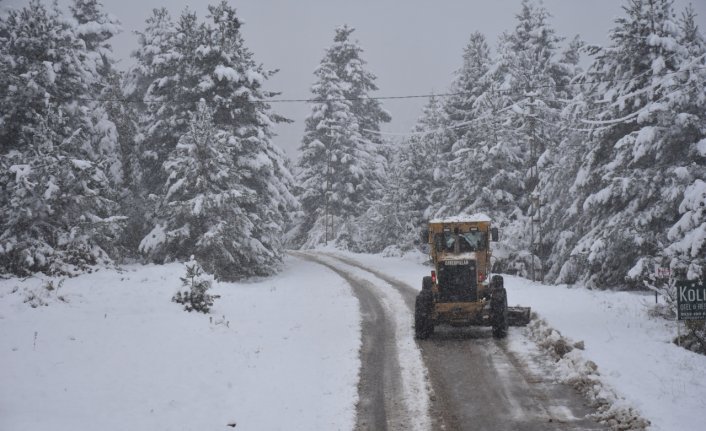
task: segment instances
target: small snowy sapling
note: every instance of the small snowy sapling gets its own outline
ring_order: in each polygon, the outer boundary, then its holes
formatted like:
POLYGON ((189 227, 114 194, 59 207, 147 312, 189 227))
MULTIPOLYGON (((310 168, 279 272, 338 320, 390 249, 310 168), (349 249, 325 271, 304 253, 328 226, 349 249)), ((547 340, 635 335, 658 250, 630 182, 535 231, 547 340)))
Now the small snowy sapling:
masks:
POLYGON ((211 287, 211 280, 205 278, 203 270, 199 264, 194 260, 192 255, 190 262, 186 263, 186 272, 185 276, 180 278, 183 287, 189 290, 180 290, 173 296, 172 301, 184 305, 185 311, 197 311, 205 313, 209 312, 214 300, 219 296, 206 293, 211 287))

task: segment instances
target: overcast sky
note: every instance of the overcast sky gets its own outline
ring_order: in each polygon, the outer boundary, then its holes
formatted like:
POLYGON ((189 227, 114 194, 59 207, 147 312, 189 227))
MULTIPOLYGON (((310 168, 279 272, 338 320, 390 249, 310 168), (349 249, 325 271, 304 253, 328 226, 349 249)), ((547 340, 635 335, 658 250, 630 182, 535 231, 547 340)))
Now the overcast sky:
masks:
MULTIPOLYGON (((282 92, 281 98, 309 98, 314 69, 318 66, 325 49, 331 44, 335 27, 345 23, 355 28, 353 37, 360 41, 369 70, 378 76, 378 96, 395 96, 446 92, 460 63, 463 49, 473 31, 485 33, 491 47, 495 47, 499 34, 515 27, 515 14, 519 12, 522 0, 231 0, 244 24, 243 28, 246 44, 266 68, 281 70, 268 83, 268 89, 282 92)), ((613 20, 622 14, 623 0, 543 0, 552 17, 550 23, 559 35, 568 39, 579 33, 587 43, 606 44, 608 31, 614 25, 613 20)), ((127 68, 132 61, 129 55, 136 46, 135 30, 142 30, 152 8, 166 6, 175 18, 187 4, 201 19, 207 14, 206 1, 189 0, 103 0, 106 10, 121 20, 124 30, 112 43, 121 69, 127 68)), ((273 103, 275 111, 294 120, 292 124, 278 126, 276 142, 295 160, 309 106, 304 103, 273 103)), ((404 99, 397 101, 384 101, 383 105, 392 115, 393 121, 383 127, 386 132, 401 133, 410 131, 420 113, 425 99, 404 99)), ((693 0, 701 28, 706 28, 706 0, 693 0)), ((0 7, 27 5, 28 0, 0 0, 0 7)), ((688 4, 690 0, 676 0, 677 15, 688 4)), ((68 4, 70 0, 59 0, 60 5, 68 4)))

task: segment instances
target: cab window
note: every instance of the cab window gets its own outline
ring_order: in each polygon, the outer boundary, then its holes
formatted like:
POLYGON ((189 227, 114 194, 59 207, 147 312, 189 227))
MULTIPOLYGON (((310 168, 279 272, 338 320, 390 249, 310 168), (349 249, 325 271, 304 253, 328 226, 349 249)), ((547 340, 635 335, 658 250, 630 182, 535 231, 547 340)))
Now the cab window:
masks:
POLYGON ((477 251, 484 250, 486 246, 486 236, 484 232, 478 231, 472 231, 468 232, 459 234, 459 244, 460 252, 472 252, 477 251))
POLYGON ((435 247, 437 251, 454 252, 455 250, 455 245, 457 237, 454 233, 450 232, 444 232, 442 233, 437 233, 435 236, 435 247))

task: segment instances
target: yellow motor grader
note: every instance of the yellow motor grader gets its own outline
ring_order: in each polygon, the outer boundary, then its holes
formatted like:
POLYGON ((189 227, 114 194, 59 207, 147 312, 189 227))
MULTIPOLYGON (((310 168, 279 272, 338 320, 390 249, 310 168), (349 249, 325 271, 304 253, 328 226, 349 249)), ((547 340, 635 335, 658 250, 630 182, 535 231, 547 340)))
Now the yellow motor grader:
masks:
POLYGON ((505 338, 509 325, 520 326, 529 323, 530 307, 507 307, 507 294, 502 276, 496 275, 490 277, 491 241, 498 241, 498 228, 491 228, 491 219, 482 214, 431 220, 429 224, 429 234, 430 253, 434 266, 431 275, 423 278, 421 291, 416 298, 415 311, 415 336, 422 340, 432 334, 436 325, 466 326, 477 325, 492 326, 492 335, 497 338, 505 338))

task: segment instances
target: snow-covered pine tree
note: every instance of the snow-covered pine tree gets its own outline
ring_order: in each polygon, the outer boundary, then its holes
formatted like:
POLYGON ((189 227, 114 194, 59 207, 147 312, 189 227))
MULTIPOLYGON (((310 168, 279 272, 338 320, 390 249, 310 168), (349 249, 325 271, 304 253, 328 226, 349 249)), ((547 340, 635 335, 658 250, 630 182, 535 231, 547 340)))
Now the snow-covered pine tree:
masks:
POLYGON ((444 212, 450 215, 464 212, 489 211, 481 205, 473 205, 481 194, 487 179, 479 175, 483 165, 490 162, 487 158, 487 149, 482 146, 481 141, 486 141, 488 136, 486 128, 482 127, 484 118, 478 119, 478 115, 486 115, 483 109, 479 109, 479 97, 488 92, 491 81, 486 77, 491 65, 490 52, 484 35, 478 32, 473 32, 464 50, 462 67, 456 72, 457 76, 451 87, 452 96, 446 101, 445 108, 448 118, 450 148, 442 148, 442 152, 447 153, 449 168, 439 173, 445 178, 438 178, 451 186, 448 194, 436 196, 444 202, 444 212))
POLYGON ((488 81, 483 79, 490 69, 491 63, 490 51, 485 36, 479 32, 473 32, 470 36, 469 41, 464 50, 462 58, 462 66, 456 72, 456 77, 451 86, 451 95, 447 100, 444 106, 449 120, 449 126, 454 128, 455 141, 462 139, 472 127, 467 127, 469 122, 475 119, 474 102, 481 95, 488 85, 488 81))
POLYGON ((36 271, 51 273, 71 273, 109 258, 103 249, 111 247, 117 235, 120 217, 116 217, 112 188, 103 169, 103 160, 95 156, 91 134, 83 127, 88 123, 86 101, 91 97, 91 86, 95 81, 93 70, 88 62, 84 44, 56 8, 50 11, 38 1, 32 1, 27 8, 11 12, 0 20, 1 55, 3 66, 0 131, 1 186, 4 191, 0 216, 0 252, 3 256, 0 271, 26 274, 36 271))
POLYGON ((87 65, 93 76, 92 83, 90 87, 90 100, 84 101, 88 113, 84 127, 91 139, 92 159, 104 161, 110 179, 117 187, 122 185, 123 179, 123 173, 121 155, 118 141, 119 137, 115 123, 116 119, 111 117, 107 106, 109 102, 104 100, 108 98, 110 82, 120 78, 114 67, 115 62, 109 40, 122 31, 118 20, 104 12, 102 4, 97 0, 73 0, 70 10, 76 22, 75 34, 84 42, 87 65))
POLYGON ((361 184, 366 180, 364 176, 365 170, 359 165, 362 161, 356 153, 360 142, 364 139, 360 134, 356 117, 352 113, 352 102, 345 97, 344 85, 335 71, 335 65, 324 59, 315 72, 317 80, 311 90, 317 102, 313 104, 311 114, 307 117, 305 133, 302 142, 298 164, 298 179, 301 193, 299 197, 304 215, 299 231, 298 242, 305 247, 311 247, 334 240, 339 233, 340 226, 348 220, 361 214, 361 208, 364 203, 361 184))
MULTIPOLYGON (((138 48, 132 51, 131 55, 135 60, 135 64, 126 72, 123 84, 123 94, 134 102, 142 102, 150 87, 154 81, 161 77, 163 65, 168 58, 174 55, 174 39, 176 35, 174 31, 174 22, 168 10, 164 7, 159 9, 152 9, 152 14, 145 21, 145 31, 136 31, 138 48)), ((141 108, 145 110, 146 106, 142 103, 141 108)))
POLYGON ((99 263, 109 263, 111 259, 104 249, 110 250, 120 233, 121 217, 114 216, 118 206, 114 201, 110 183, 100 166, 86 158, 79 158, 81 154, 86 155, 82 149, 87 139, 79 129, 71 137, 63 138, 53 131, 63 129, 65 120, 60 113, 50 111, 39 122, 34 131, 34 140, 29 143, 31 148, 23 151, 13 150, 2 156, 2 173, 0 181, 4 190, 1 215, 2 229, 0 236, 0 272, 28 275, 40 271, 49 274, 75 274, 99 263))
POLYGON ((220 296, 212 295, 208 293, 212 285, 212 280, 207 277, 198 263, 193 256, 191 260, 185 264, 186 272, 185 276, 180 278, 184 290, 180 290, 172 297, 172 301, 184 305, 184 309, 189 312, 193 311, 202 312, 206 314, 209 312, 214 300, 220 296))
POLYGON ((141 240, 151 227, 148 227, 146 215, 151 205, 145 194, 143 178, 144 174, 140 151, 141 147, 136 141, 139 119, 139 107, 135 101, 125 97, 123 91, 124 73, 113 73, 108 77, 107 86, 103 92, 104 104, 108 117, 112 119, 117 133, 118 154, 122 173, 122 182, 118 190, 118 201, 120 205, 120 213, 126 217, 126 225, 119 245, 121 254, 125 257, 138 258, 138 247, 141 240))
POLYGON ((243 276, 270 273, 269 268, 256 266, 248 258, 253 222, 247 218, 242 209, 243 203, 255 199, 255 192, 242 185, 241 173, 236 170, 232 163, 235 150, 235 140, 226 133, 215 128, 211 111, 202 99, 190 123, 190 129, 183 137, 164 165, 168 178, 165 187, 164 199, 159 206, 157 212, 158 224, 140 243, 140 250, 156 261, 177 259, 186 260, 193 254, 208 272, 223 280, 233 280, 243 276))
MULTIPOLYGON (((92 159, 103 163, 108 177, 116 190, 122 214, 132 214, 143 203, 134 200, 137 181, 140 177, 135 155, 132 150, 135 132, 135 119, 134 106, 122 103, 123 96, 121 90, 122 75, 114 68, 115 62, 110 40, 122 31, 120 22, 113 16, 105 12, 101 3, 97 0, 73 0, 70 9, 76 24, 76 34, 84 42, 87 62, 94 77, 90 90, 91 99, 86 101, 87 116, 83 128, 91 138, 92 159)), ((124 229, 125 238, 110 251, 114 257, 135 254, 137 244, 134 233, 139 231, 133 222, 128 229, 124 229)))
POLYGON ((360 158, 359 167, 363 169, 364 175, 368 179, 361 184, 363 200, 363 206, 359 213, 362 219, 358 221, 348 220, 341 229, 351 231, 351 239, 345 241, 349 246, 356 242, 352 237, 358 235, 353 233, 355 226, 366 222, 363 214, 371 205, 382 197, 382 185, 386 180, 388 159, 392 156, 389 143, 385 141, 379 133, 381 124, 391 121, 391 115, 382 108, 380 101, 370 97, 372 92, 377 91, 376 76, 366 68, 366 62, 363 58, 363 50, 358 41, 350 38, 355 29, 344 24, 335 29, 334 43, 327 49, 326 55, 333 65, 337 76, 345 83, 343 93, 351 102, 351 109, 358 125, 358 130, 363 140, 359 141, 358 157, 360 158))
MULTIPOLYGON (((420 231, 421 219, 418 212, 413 210, 409 198, 408 189, 409 185, 403 179, 403 165, 393 156, 391 161, 389 174, 386 180, 383 197, 373 203, 361 218, 361 243, 363 249, 368 252, 375 253, 382 252, 388 255, 397 255, 420 245, 420 231)), ((402 156, 400 151, 396 156, 402 156)))
POLYGON ((351 40, 351 34, 356 30, 346 24, 336 28, 333 44, 327 49, 326 57, 335 65, 334 69, 340 80, 348 84, 344 90, 345 97, 351 99, 351 109, 358 122, 359 132, 376 145, 380 154, 387 155, 387 145, 379 134, 374 133, 380 131, 380 125, 391 120, 390 114, 382 108, 380 101, 370 98, 372 92, 377 91, 376 76, 366 68, 366 63, 362 56, 364 51, 357 40, 351 40))
MULTIPOLYGON (((103 5, 97 0, 74 0, 70 7, 73 17, 77 21, 76 32, 80 39, 84 41, 87 54, 94 65, 96 73, 105 81, 114 71, 115 62, 109 40, 122 31, 120 22, 114 17, 103 11, 103 5)), ((104 87, 106 82, 99 82, 104 87)), ((102 88, 96 89, 99 93, 102 88)))
POLYGON ((195 14, 187 9, 183 11, 176 24, 171 23, 171 18, 165 9, 155 9, 152 16, 147 20, 147 28, 139 37, 140 48, 133 53, 139 64, 132 72, 126 90, 130 96, 144 102, 136 141, 141 148, 144 177, 144 189, 149 194, 157 194, 166 180, 165 175, 161 168, 182 135, 188 130, 191 113, 195 112, 198 99, 194 100, 191 92, 196 81, 192 71, 194 66, 196 40, 203 37, 203 32, 198 28, 195 14), (137 93, 141 89, 145 93, 137 93))
POLYGON ((167 9, 163 7, 158 9, 153 9, 150 16, 146 19, 144 32, 136 32, 138 39, 138 47, 131 54, 135 61, 134 65, 125 72, 120 89, 111 87, 110 91, 118 94, 114 98, 119 100, 126 99, 129 103, 110 104, 111 112, 119 112, 119 139, 126 181, 124 185, 127 190, 122 200, 122 205, 129 219, 123 242, 126 248, 133 252, 137 252, 141 241, 154 226, 154 214, 158 199, 156 195, 160 192, 165 180, 162 166, 169 152, 169 146, 160 145, 159 137, 164 134, 160 123, 154 122, 154 98, 151 91, 167 73, 171 59, 177 55, 174 49, 176 35, 174 22, 167 9))
POLYGON ((674 169, 677 175, 689 174, 685 179, 688 185, 684 190, 678 209, 680 218, 667 232, 668 247, 666 253, 670 268, 677 274, 683 274, 687 279, 706 278, 706 47, 706 42, 695 20, 696 14, 690 5, 683 13, 679 22, 679 43, 685 49, 680 68, 681 73, 676 74, 675 92, 671 97, 677 108, 673 114, 679 128, 678 133, 687 150, 681 166, 674 169))
POLYGON ((571 255, 580 226, 576 226, 578 210, 574 204, 575 190, 573 186, 582 159, 589 150, 586 145, 585 126, 576 120, 585 117, 586 113, 582 95, 573 81, 584 72, 579 65, 580 56, 585 43, 576 35, 566 47, 556 67, 558 72, 556 82, 560 96, 568 103, 560 112, 554 130, 558 145, 548 147, 538 160, 538 195, 541 199, 542 243, 545 247, 543 257, 544 281, 551 282, 573 283, 577 280, 574 265, 578 264, 571 255))
MULTIPOLYGON (((678 219, 680 202, 693 201, 685 198, 685 190, 703 171, 703 158, 697 158, 699 135, 703 138, 704 110, 694 107, 694 101, 703 100, 704 84, 699 75, 681 69, 695 60, 680 42, 670 0, 633 0, 624 7, 626 15, 616 20, 616 26, 610 33, 611 44, 607 48, 593 48, 595 60, 586 73, 586 97, 590 116, 583 122, 593 129, 590 137, 590 150, 577 174, 575 185, 579 193, 575 204, 580 213, 576 224, 582 228, 572 254, 574 260, 584 263, 571 269, 579 273, 578 278, 591 286, 605 287, 623 285, 626 277, 637 283, 651 271, 670 243, 668 231, 678 219), (687 84, 690 79, 697 79, 695 88, 687 84)), ((690 209, 692 203, 685 203, 681 208, 685 215, 690 209)), ((674 234, 671 241, 677 241, 681 235, 674 234)))
MULTIPOLYGON (((514 31, 501 35, 497 56, 491 64, 483 68, 488 71, 475 82, 474 95, 468 117, 475 121, 467 136, 455 146, 455 172, 470 172, 464 179, 454 184, 457 211, 488 213, 503 231, 495 262, 497 270, 531 275, 533 263, 539 271, 539 260, 532 257, 536 253, 544 256, 544 248, 537 244, 531 245, 530 217, 536 217, 537 210, 532 205, 533 200, 539 202, 538 190, 539 174, 537 167, 546 151, 554 148, 560 137, 555 128, 561 107, 558 101, 565 98, 561 85, 569 81, 568 73, 560 66, 557 56, 558 38, 548 22, 549 14, 545 8, 523 0, 514 31), (470 190, 464 198, 464 188, 470 190)), ((479 60, 485 62, 485 56, 480 54, 479 60)))
POLYGON ((424 228, 428 219, 439 213, 444 213, 449 200, 449 182, 452 177, 452 172, 448 167, 453 137, 448 131, 449 121, 447 114, 439 98, 433 95, 429 99, 415 125, 410 136, 403 142, 398 151, 398 163, 401 167, 400 174, 404 181, 408 202, 415 218, 412 222, 420 228, 424 228))
POLYGON ((361 48, 348 39, 352 29, 345 26, 336 29, 334 43, 327 51, 315 73, 317 81, 311 89, 316 101, 306 122, 305 134, 302 141, 298 177, 300 189, 300 198, 304 215, 297 228, 298 232, 294 241, 295 245, 311 247, 333 239, 344 248, 361 249, 363 241, 360 237, 357 218, 363 215, 375 200, 380 198, 386 170, 386 153, 379 137, 369 131, 378 131, 380 122, 388 121, 389 117, 376 101, 362 100, 375 88, 373 75, 364 70, 364 63, 360 58, 361 48))
MULTIPOLYGON (((185 11, 180 18, 173 48, 164 51, 165 64, 177 63, 170 67, 159 67, 156 77, 147 89, 147 98, 152 100, 145 123, 146 138, 142 145, 153 149, 160 160, 160 151, 168 149, 170 140, 179 132, 184 116, 195 108, 193 99, 201 98, 213 111, 211 120, 215 130, 222 134, 229 145, 232 169, 225 172, 242 197, 236 202, 241 215, 234 220, 221 240, 238 244, 238 253, 230 256, 223 262, 223 255, 212 256, 177 247, 159 249, 157 256, 161 259, 183 259, 194 253, 204 267, 210 270, 220 263, 227 266, 218 272, 220 278, 231 279, 254 275, 270 274, 276 271, 282 259, 283 247, 283 228, 288 223, 289 212, 297 208, 297 202, 290 190, 295 184, 283 154, 272 142, 272 124, 285 119, 273 113, 266 99, 276 94, 263 90, 263 84, 272 74, 254 61, 253 55, 244 44, 236 11, 224 1, 215 6, 209 6, 211 24, 199 24, 194 14, 185 11), (160 149, 153 146, 162 141, 160 149)), ((170 198, 169 189, 175 179, 170 176, 169 163, 164 163, 167 186, 157 193, 164 202, 170 198)), ((159 231, 164 224, 163 217, 158 217, 155 228, 159 231)), ((197 241, 213 241, 206 238, 191 238, 197 241)), ((169 161, 175 156, 169 151, 169 161)), ((193 235, 207 235, 203 231, 193 235)))
POLYGON ((76 103, 83 104, 81 97, 87 97, 94 77, 86 60, 82 42, 63 18, 57 8, 49 10, 38 0, 32 0, 27 7, 17 10, 10 10, 6 16, 0 19, 0 30, 3 70, 3 90, 0 94, 0 149, 4 152, 20 147, 34 139, 34 129, 53 107, 60 106, 67 121, 67 130, 57 131, 62 139, 71 136, 86 114, 76 107, 76 103))
POLYGON ((564 69, 565 72, 559 75, 559 81, 557 84, 560 88, 571 93, 577 92, 568 88, 575 77, 583 71, 579 64, 582 51, 586 43, 581 39, 580 35, 575 35, 568 44, 562 53, 558 66, 559 70, 564 69), (563 77, 564 82, 561 82, 563 77))
POLYGON ((245 45, 236 12, 225 0, 209 8, 212 25, 208 30, 209 44, 197 50, 197 62, 202 68, 201 80, 197 87, 203 92, 199 95, 214 104, 214 122, 218 128, 228 131, 236 140, 235 166, 241 173, 243 185, 255 192, 256 199, 244 202, 243 209, 253 224, 250 243, 252 259, 260 265, 270 267, 266 270, 270 273, 275 271, 283 256, 283 235, 285 227, 290 221, 291 213, 299 208, 299 204, 293 193, 295 181, 283 151, 273 143, 273 126, 277 123, 290 121, 272 111, 270 104, 266 100, 279 94, 265 89, 264 84, 276 71, 267 70, 254 60, 254 54, 245 45))
MULTIPOLYGON (((144 31, 135 33, 138 37, 138 48, 131 53, 136 63, 127 71, 123 86, 123 94, 134 102, 142 102, 153 82, 161 77, 163 67, 167 59, 174 55, 173 51, 175 34, 173 21, 167 9, 163 8, 153 9, 151 14, 145 21, 146 26, 144 31)), ((142 111, 146 110, 146 106, 141 104, 142 111)))

